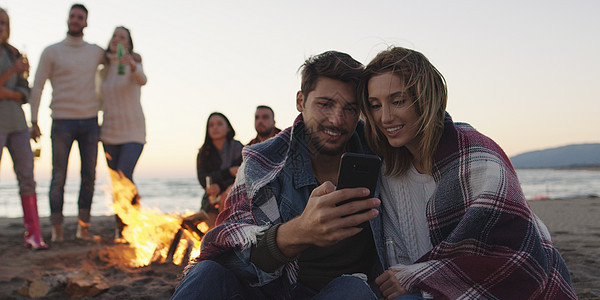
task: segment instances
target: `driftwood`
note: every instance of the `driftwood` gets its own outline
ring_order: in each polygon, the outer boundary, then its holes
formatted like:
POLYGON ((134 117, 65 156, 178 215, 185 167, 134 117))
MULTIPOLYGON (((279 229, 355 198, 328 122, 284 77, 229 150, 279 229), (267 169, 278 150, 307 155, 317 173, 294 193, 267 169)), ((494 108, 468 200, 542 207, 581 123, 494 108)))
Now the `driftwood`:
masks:
POLYGON ((52 292, 63 289, 66 294, 72 298, 89 297, 93 297, 108 289, 110 287, 103 276, 95 272, 79 271, 74 271, 63 274, 57 274, 47 273, 37 278, 26 282, 16 291, 21 295, 33 298, 43 297, 52 292))
POLYGON ((75 271, 72 275, 68 277, 68 280, 65 292, 68 295, 72 298, 87 297, 93 297, 106 290, 110 288, 109 284, 108 284, 106 279, 100 274, 96 272, 92 273, 84 271, 75 271))
POLYGON ((52 274, 48 273, 32 280, 28 280, 19 288, 18 293, 24 296, 35 298, 44 297, 49 293, 55 290, 59 289, 66 284, 68 278, 64 275, 58 274, 52 274))
MULTIPOLYGON (((197 239, 202 239, 204 233, 200 231, 197 227, 198 224, 208 221, 209 217, 202 209, 201 211, 195 214, 189 216, 183 219, 180 225, 179 229, 171 242, 166 258, 166 262, 173 262, 173 257, 176 251, 180 241, 184 236, 184 231, 187 231, 197 239)), ((187 258, 193 249, 191 247, 192 243, 188 241, 188 248, 185 253, 184 259, 188 259, 187 258)))

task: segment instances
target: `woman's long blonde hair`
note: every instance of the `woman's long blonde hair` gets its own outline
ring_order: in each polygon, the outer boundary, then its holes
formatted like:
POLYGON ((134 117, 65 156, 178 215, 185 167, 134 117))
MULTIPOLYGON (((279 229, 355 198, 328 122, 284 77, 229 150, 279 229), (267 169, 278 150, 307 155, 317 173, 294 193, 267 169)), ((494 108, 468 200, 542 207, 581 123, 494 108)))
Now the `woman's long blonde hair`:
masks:
POLYGON ((418 148, 422 166, 428 174, 432 173, 434 162, 434 155, 444 128, 444 119, 447 100, 447 91, 445 79, 442 75, 428 60, 424 55, 416 51, 400 47, 392 47, 379 53, 367 66, 359 86, 359 94, 361 98, 361 111, 367 119, 365 133, 368 144, 374 152, 383 157, 386 167, 386 175, 396 176, 408 170, 413 160, 413 156, 406 147, 395 148, 390 145, 384 133, 376 126, 374 118, 370 110, 368 84, 369 80, 374 76, 391 72, 399 77, 403 82, 410 99, 414 103, 418 119, 419 130, 415 138, 419 141, 418 148))

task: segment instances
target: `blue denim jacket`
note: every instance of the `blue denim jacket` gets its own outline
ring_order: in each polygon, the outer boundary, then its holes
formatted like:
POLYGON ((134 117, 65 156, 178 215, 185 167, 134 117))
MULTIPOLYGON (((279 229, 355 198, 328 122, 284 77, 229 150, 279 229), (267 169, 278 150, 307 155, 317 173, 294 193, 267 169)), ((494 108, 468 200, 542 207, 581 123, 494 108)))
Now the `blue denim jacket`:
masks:
MULTIPOLYGON (((303 131, 303 122, 295 126, 290 152, 281 152, 289 155, 285 165, 277 177, 258 191, 253 198, 258 199, 274 196, 277 202, 280 218, 274 222, 284 223, 300 215, 303 211, 313 190, 318 185, 313 173, 310 158, 303 131)), ((237 249, 228 255, 223 255, 218 261, 246 280, 253 286, 264 286, 281 277, 283 272, 283 267, 272 273, 265 272, 250 262, 250 248, 241 250, 237 249)), ((383 240, 381 219, 379 216, 369 222, 372 231, 378 256, 378 262, 368 276, 372 287, 376 287, 373 280, 383 272, 384 245, 383 240)), ((361 121, 349 142, 349 148, 353 152, 368 153, 365 143, 361 140, 363 125, 361 121)), ((375 192, 375 197, 379 196, 379 188, 375 192)), ((378 294, 378 288, 373 290, 378 294)))

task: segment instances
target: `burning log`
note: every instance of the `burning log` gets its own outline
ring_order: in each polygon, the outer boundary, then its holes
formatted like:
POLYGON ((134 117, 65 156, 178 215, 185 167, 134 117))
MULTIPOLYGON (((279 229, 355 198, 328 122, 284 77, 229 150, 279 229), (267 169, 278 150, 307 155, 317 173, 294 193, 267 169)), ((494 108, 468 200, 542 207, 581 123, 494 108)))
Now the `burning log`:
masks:
POLYGON ((205 211, 201 211, 198 213, 190 216, 183 219, 181 226, 182 228, 187 230, 192 233, 196 233, 196 238, 200 240, 204 236, 204 232, 201 231, 198 227, 201 223, 206 222, 209 218, 205 211))
MULTIPOLYGON (((204 233, 197 228, 199 224, 208 220, 208 216, 205 211, 201 211, 193 215, 187 217, 183 219, 181 223, 180 228, 175 235, 172 241, 168 251, 166 261, 168 262, 172 262, 175 253, 185 232, 186 231, 194 235, 197 240, 201 240, 204 235, 204 233)), ((189 257, 191 251, 193 250, 191 241, 188 241, 187 245, 188 245, 184 255, 184 259, 189 257)))
POLYGON ((166 214, 156 210, 146 209, 139 204, 133 205, 131 200, 137 196, 137 189, 131 181, 121 174, 111 171, 112 193, 106 196, 113 198, 113 209, 126 226, 122 232, 122 236, 129 246, 135 250, 135 258, 128 264, 133 267, 142 267, 155 262, 172 262, 178 265, 183 263, 185 258, 191 256, 199 254, 200 248, 200 241, 208 228, 206 224, 208 216, 203 212, 184 218, 179 214, 166 214))

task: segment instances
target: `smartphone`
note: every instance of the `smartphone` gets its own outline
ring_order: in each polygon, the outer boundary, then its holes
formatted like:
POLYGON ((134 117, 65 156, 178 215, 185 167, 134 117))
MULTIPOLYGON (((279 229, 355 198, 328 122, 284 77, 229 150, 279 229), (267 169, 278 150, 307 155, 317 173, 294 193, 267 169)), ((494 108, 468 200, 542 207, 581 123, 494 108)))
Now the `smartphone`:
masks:
MULTIPOLYGON (((338 182, 337 189, 363 187, 369 188, 369 196, 360 198, 348 199, 337 204, 338 206, 352 201, 361 200, 374 197, 374 194, 376 189, 381 167, 381 159, 375 155, 352 153, 347 152, 342 155, 338 176, 338 182)), ((365 226, 369 223, 367 222, 360 225, 361 227, 365 226)))

